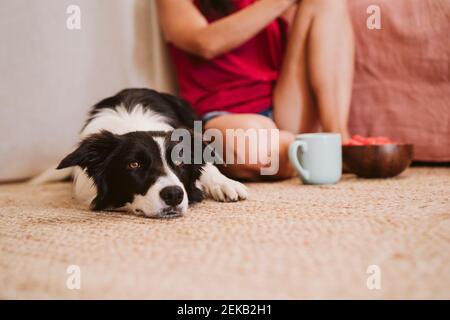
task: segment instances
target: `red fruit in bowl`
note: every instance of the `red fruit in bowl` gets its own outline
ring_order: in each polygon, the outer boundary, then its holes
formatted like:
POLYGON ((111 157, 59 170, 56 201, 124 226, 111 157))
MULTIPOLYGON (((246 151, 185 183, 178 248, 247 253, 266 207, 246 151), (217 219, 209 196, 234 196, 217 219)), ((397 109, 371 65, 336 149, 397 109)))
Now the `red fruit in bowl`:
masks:
POLYGON ((355 135, 351 137, 352 140, 356 142, 364 143, 366 142, 366 138, 360 135, 355 135))
POLYGON ((376 145, 377 143, 377 139, 373 137, 368 137, 367 139, 366 137, 366 141, 365 144, 368 145, 376 145))
POLYGON ((374 145, 395 144, 392 140, 386 137, 381 136, 375 137, 364 137, 360 135, 355 135, 351 137, 351 138, 348 142, 343 145, 346 146, 353 146, 374 145))
POLYGON ((355 140, 352 139, 348 141, 345 145, 357 146, 358 145, 364 145, 364 143, 362 142, 360 142, 356 140, 355 140))
POLYGON ((391 144, 395 143, 389 138, 380 136, 379 137, 375 137, 376 143, 379 144, 391 144))

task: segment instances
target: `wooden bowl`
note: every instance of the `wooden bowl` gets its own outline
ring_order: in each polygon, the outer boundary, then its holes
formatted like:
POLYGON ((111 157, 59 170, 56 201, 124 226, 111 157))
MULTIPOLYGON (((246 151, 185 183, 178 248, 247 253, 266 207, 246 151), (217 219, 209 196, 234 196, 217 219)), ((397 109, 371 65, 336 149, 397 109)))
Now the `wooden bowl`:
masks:
POLYGON ((360 177, 367 178, 386 178, 393 177, 400 174, 402 172, 411 164, 413 157, 413 144, 385 144, 383 145, 346 146, 343 146, 343 164, 344 168, 360 177))

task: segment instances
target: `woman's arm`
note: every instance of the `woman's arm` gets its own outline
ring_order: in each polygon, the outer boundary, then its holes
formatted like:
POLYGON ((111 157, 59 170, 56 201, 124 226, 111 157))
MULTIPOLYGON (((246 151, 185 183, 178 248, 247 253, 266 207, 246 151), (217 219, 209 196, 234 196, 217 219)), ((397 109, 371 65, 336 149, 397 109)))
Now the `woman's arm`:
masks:
POLYGON ((172 43, 179 48, 207 59, 211 59, 219 55, 238 47, 254 36, 268 24, 283 13, 287 9, 299 0, 261 0, 235 13, 209 24, 207 20, 199 11, 192 2, 192 0, 158 0, 158 7, 159 17, 163 32, 167 41, 172 43))

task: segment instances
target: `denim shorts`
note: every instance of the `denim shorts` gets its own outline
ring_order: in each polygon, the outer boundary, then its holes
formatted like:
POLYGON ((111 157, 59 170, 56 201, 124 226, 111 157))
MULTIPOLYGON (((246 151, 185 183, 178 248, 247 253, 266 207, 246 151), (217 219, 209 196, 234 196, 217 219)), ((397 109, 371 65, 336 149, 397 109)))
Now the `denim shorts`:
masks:
MULTIPOLYGON (((213 111, 206 113, 202 118, 203 124, 204 124, 210 120, 219 116, 231 114, 235 114, 236 113, 225 111, 213 111)), ((256 113, 267 117, 271 119, 273 119, 273 111, 272 107, 270 107, 260 112, 256 113)))

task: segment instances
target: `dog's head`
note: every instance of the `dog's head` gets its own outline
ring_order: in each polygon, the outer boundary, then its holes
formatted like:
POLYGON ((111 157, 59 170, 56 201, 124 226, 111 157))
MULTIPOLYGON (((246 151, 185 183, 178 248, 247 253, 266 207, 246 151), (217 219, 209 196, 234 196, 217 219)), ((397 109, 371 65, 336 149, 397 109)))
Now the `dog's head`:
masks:
POLYGON ((195 185, 196 180, 200 177, 202 165, 175 161, 171 157, 172 150, 177 143, 171 141, 170 134, 150 132, 133 132, 123 135, 117 135, 107 131, 89 136, 81 142, 76 150, 64 158, 59 165, 58 169, 74 166, 80 166, 93 181, 98 191, 90 206, 92 210, 112 209, 125 207, 137 214, 151 217, 166 218, 179 216, 187 212, 188 202, 197 202, 202 200, 202 193, 195 185))

